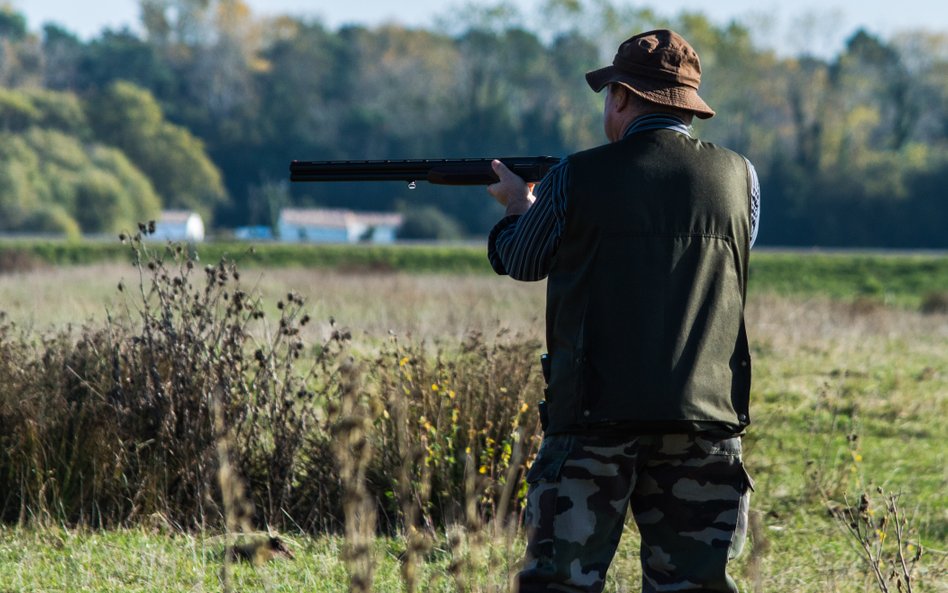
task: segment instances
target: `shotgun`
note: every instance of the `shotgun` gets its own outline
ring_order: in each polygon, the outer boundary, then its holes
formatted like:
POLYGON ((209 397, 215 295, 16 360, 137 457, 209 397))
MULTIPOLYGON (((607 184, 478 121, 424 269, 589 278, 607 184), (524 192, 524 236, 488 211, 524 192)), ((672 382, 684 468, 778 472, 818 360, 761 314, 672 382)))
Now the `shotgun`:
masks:
MULTIPOLYGON (((497 182, 498 178, 492 170, 490 158, 465 158, 459 159, 364 160, 360 161, 292 161, 290 165, 290 181, 295 182, 365 181, 404 181, 412 188, 417 181, 426 181, 433 184, 454 185, 487 185, 497 182)), ((559 162, 560 158, 549 156, 513 157, 499 158, 508 168, 527 182, 539 182, 551 167, 559 162)))

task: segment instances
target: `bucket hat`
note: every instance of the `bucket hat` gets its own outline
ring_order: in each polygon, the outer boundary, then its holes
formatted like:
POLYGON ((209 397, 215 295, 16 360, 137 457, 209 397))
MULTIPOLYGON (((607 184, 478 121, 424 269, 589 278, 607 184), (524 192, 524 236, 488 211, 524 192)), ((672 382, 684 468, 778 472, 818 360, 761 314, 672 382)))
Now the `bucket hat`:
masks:
POLYGON ((698 118, 711 118, 715 113, 698 94, 701 74, 700 62, 697 53, 681 35, 668 29, 658 29, 636 35, 623 42, 619 47, 612 65, 589 72, 585 75, 589 85, 597 93, 609 83, 621 84, 640 97, 650 102, 693 112, 698 118))

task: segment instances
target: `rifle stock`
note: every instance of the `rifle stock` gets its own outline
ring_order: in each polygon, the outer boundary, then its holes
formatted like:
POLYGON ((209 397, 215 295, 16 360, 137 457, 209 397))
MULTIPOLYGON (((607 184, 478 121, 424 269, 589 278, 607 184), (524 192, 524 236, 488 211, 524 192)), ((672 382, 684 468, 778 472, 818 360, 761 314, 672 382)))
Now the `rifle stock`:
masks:
MULTIPOLYGON (((290 181, 295 182, 367 181, 401 181, 411 183, 418 181, 426 181, 433 184, 452 185, 488 185, 499 181, 491 168, 491 158, 467 158, 459 159, 364 160, 360 161, 292 161, 290 165, 290 181)), ((534 157, 507 157, 499 159, 513 172, 528 182, 538 182, 551 167, 560 161, 558 157, 538 156, 534 157)))

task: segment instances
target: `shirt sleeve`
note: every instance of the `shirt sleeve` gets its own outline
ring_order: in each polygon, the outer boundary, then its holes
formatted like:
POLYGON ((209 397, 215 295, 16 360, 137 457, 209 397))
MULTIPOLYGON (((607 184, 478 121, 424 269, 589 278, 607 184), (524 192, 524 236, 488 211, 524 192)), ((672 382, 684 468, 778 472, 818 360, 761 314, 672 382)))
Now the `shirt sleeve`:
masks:
POLYGON ((494 271, 499 274, 506 274, 515 279, 525 281, 536 281, 547 277, 562 233, 565 217, 566 191, 568 180, 568 161, 564 159, 550 170, 538 186, 535 202, 525 214, 505 217, 495 225, 488 238, 488 257, 494 271))
POLYGON ((760 214, 760 186, 758 177, 755 169, 752 163, 745 158, 750 178, 751 195, 750 212, 750 247, 754 246, 758 234, 760 214))

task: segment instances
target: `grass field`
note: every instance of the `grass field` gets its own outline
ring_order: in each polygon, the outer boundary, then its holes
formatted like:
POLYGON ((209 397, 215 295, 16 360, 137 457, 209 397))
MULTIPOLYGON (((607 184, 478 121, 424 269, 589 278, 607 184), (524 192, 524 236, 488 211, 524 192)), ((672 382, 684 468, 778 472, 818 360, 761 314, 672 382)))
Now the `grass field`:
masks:
MULTIPOLYGON (((935 254, 911 254, 809 252, 783 252, 757 249, 751 259, 751 290, 798 296, 821 295, 836 298, 865 297, 916 308, 927 295, 948 291, 948 256, 935 254)), ((441 245, 302 245, 270 243, 213 242, 199 245, 197 249, 202 261, 214 263, 223 257, 236 262, 244 270, 256 269, 279 270, 290 268, 352 272, 400 272, 463 275, 492 274, 482 245, 445 244, 441 245)), ((76 265, 121 264, 131 261, 129 248, 117 241, 81 242, 0 239, 0 271, 29 271, 48 266, 59 268, 76 265)), ((155 241, 150 248, 160 252, 165 244, 155 241)))
MULTIPOLYGON (((749 547, 734 568, 744 592, 839 592, 880 591, 857 538, 847 532, 845 514, 866 493, 872 512, 862 513, 872 524, 865 541, 885 574, 898 569, 896 548, 911 557, 920 547, 923 552, 914 570, 914 591, 948 592, 948 429, 948 312, 919 312, 923 296, 948 289, 944 260, 928 257, 911 263, 872 256, 861 259, 766 254, 752 273, 753 288, 747 312, 755 371, 752 401, 753 422, 745 441, 745 461, 756 482, 749 547), (884 494, 899 494, 896 508, 908 521, 900 543, 884 494)), ((259 566, 225 566, 220 557, 226 537, 215 529, 181 532, 157 515, 123 529, 97 531, 47 522, 0 530, 0 592, 40 591, 349 591, 346 543, 339 535, 307 535, 288 529, 284 534, 296 557, 259 566)), ((454 348, 473 332, 501 345, 534 342, 542 337, 543 285, 516 283, 486 274, 344 270, 296 267, 265 268, 244 267, 241 283, 260 292, 269 311, 289 291, 300 293, 314 322, 302 329, 304 342, 319 343, 339 325, 351 331, 354 351, 374 352, 391 334, 426 351, 454 348)), ((0 308, 19 326, 38 336, 70 324, 92 326, 103 323, 106 313, 133 308, 137 272, 125 263, 101 263, 0 275, 0 308)), ((415 576, 419 591, 503 591, 521 551, 519 536, 492 532, 492 525, 454 536, 436 528, 415 576)), ((377 537, 367 552, 375 566, 373 591, 407 591, 403 560, 409 537, 377 537)), ((629 525, 610 575, 606 591, 638 591, 637 535, 629 525)))

